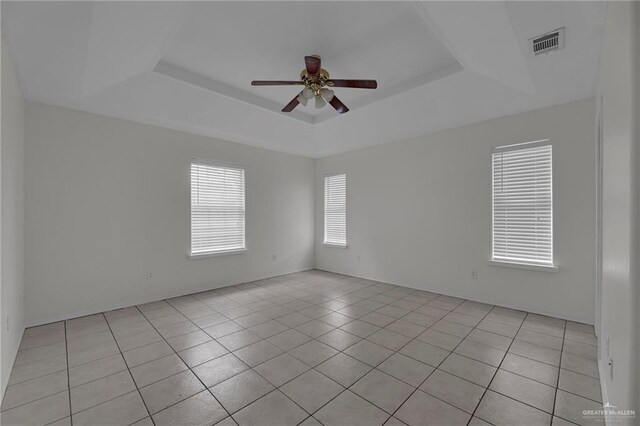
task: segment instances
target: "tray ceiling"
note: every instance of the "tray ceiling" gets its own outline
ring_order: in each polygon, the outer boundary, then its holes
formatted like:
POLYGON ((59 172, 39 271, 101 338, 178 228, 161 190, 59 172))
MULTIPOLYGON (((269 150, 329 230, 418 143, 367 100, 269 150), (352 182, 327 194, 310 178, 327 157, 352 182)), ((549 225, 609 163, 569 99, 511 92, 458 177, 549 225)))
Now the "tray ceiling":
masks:
POLYGON ((12 52, 25 98, 312 157, 323 156, 428 133, 514 113, 594 96, 606 4, 596 2, 300 2, 2 2, 3 33, 12 52), (300 89, 295 87, 251 87, 252 79, 296 79, 303 66, 304 55, 321 54, 323 65, 335 78, 362 78, 378 80, 379 90, 336 89, 336 93, 352 111, 340 116, 330 108, 301 107, 289 115, 279 111, 300 89), (560 27, 567 27, 566 49, 552 54, 530 57, 527 39, 560 27))

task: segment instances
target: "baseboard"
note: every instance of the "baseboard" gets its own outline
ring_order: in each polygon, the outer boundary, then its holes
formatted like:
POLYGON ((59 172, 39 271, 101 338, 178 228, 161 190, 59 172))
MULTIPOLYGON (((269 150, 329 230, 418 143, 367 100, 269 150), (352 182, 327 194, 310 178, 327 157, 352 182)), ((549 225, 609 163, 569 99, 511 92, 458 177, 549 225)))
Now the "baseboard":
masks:
POLYGON ((26 327, 22 326, 15 347, 15 351, 11 355, 11 359, 10 363, 11 367, 7 376, 2 376, 1 390, 0 395, 0 401, 3 401, 4 396, 6 391, 11 373, 13 370, 13 366, 15 362, 18 352, 23 336, 25 328, 26 327))
POLYGON ((248 281, 243 281, 227 283, 220 285, 215 285, 209 284, 200 288, 192 289, 185 291, 174 291, 157 294, 151 297, 138 299, 137 300, 111 305, 107 305, 95 309, 79 311, 71 313, 58 315, 45 318, 34 321, 27 321, 26 328, 49 324, 52 323, 110 311, 162 300, 203 292, 232 286, 254 281, 273 278, 314 269, 315 268, 305 268, 303 269, 296 269, 275 275, 267 276, 248 281))
POLYGON ((608 365, 605 362, 605 360, 599 359, 597 363, 599 372, 600 378, 602 397, 603 403, 609 402, 608 401, 608 393, 606 385, 605 380, 602 380, 602 377, 606 377, 608 365))
MULTIPOLYGON (((608 391, 606 381, 601 378, 606 377, 608 364, 607 365, 603 359, 599 359, 597 363, 599 372, 600 380, 599 379, 601 389, 601 393, 603 404, 607 404, 609 402, 608 391)), ((607 413, 605 409, 605 425, 611 424, 612 422, 607 413)), ((600 350, 600 348, 597 349, 600 350)))
MULTIPOLYGON (((94 314, 151 302, 222 288, 245 283, 243 281, 214 286, 210 284, 206 286, 186 291, 178 291, 165 293, 151 297, 113 305, 107 305, 93 310, 79 311, 67 314, 63 314, 34 321, 27 322, 25 326, 27 328, 94 314)), ((429 291, 448 296, 461 298, 512 309, 519 310, 581 323, 586 322, 582 319, 553 312, 536 310, 517 304, 507 304, 486 298, 479 298, 474 295, 463 294, 463 292, 452 292, 428 287, 423 288, 396 282, 385 281, 383 282, 417 290, 429 291)), ((373 281, 382 282, 378 279, 366 276, 352 274, 320 268, 307 268, 303 269, 289 271, 282 274, 257 278, 255 280, 266 279, 314 269, 373 281)), ((593 325, 592 321, 585 323, 593 325)))
POLYGON ((558 318, 575 322, 593 325, 593 322, 585 322, 584 319, 577 318, 560 313, 550 312, 533 309, 517 304, 507 304, 486 298, 479 298, 474 295, 464 294, 464 292, 457 292, 443 291, 440 289, 418 287, 402 283, 387 281, 381 281, 378 279, 359 275, 347 274, 343 272, 333 271, 326 269, 316 267, 316 269, 328 272, 351 276, 374 281, 387 283, 407 288, 418 290, 428 291, 448 296, 466 299, 482 303, 489 304, 506 308, 529 312, 536 314, 558 318))

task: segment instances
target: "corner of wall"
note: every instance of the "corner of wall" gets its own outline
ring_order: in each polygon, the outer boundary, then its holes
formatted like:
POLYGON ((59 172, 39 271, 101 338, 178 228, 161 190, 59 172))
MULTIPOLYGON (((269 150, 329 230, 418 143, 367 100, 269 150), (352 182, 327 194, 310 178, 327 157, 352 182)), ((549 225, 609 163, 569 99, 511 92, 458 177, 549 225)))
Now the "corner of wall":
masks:
POLYGON ((603 264, 602 333, 600 340, 598 364, 603 402, 612 404, 622 409, 637 409, 640 405, 640 337, 637 332, 640 322, 640 233, 640 149, 638 116, 640 112, 640 81, 638 77, 640 66, 640 8, 638 2, 609 2, 601 56, 600 72, 597 93, 603 96, 603 193, 616 194, 616 197, 603 195, 603 264), (611 375, 609 360, 615 361, 615 377, 611 375))
POLYGON ((2 36, 1 47, 1 81, 2 89, 0 114, 2 118, 0 153, 0 289, 0 321, 1 327, 0 352, 1 356, 0 375, 0 397, 3 397, 9 381, 9 377, 24 331, 24 213, 23 179, 24 149, 24 102, 8 46, 2 36))
MULTIPOLYGON (((635 304, 636 308, 634 312, 636 316, 636 330, 640 330, 640 227, 640 223, 637 219, 640 215, 640 118, 636 118, 635 141, 635 158, 636 208, 634 216, 636 219, 636 225, 635 252, 636 256, 635 269, 635 281, 636 299, 635 304)), ((636 37, 634 50, 635 52, 635 72, 636 80, 635 109, 636 117, 640 117, 640 4, 635 1, 635 19, 636 37)), ((635 354, 636 378, 634 391, 636 398, 636 412, 640 407, 640 337, 636 332, 636 347, 635 354)))
POLYGON ((319 207, 320 209, 318 198, 319 189, 318 188, 318 167, 319 158, 314 158, 313 181, 313 248, 313 261, 312 265, 313 269, 318 269, 318 233, 319 207))

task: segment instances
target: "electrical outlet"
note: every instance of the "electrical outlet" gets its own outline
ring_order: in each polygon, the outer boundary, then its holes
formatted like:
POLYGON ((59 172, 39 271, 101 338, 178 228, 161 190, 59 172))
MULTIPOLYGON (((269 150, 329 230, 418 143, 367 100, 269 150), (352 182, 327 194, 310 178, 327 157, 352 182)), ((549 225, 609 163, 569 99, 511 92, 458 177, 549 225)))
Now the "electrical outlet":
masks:
POLYGON ((472 280, 473 279, 478 279, 478 271, 475 269, 473 269, 471 273, 472 280))
POLYGON ((152 280, 153 276, 153 273, 151 272, 147 272, 146 275, 146 280, 152 280))
POLYGON ((273 254, 272 256, 272 260, 274 263, 277 259, 277 258, 276 254, 273 254))

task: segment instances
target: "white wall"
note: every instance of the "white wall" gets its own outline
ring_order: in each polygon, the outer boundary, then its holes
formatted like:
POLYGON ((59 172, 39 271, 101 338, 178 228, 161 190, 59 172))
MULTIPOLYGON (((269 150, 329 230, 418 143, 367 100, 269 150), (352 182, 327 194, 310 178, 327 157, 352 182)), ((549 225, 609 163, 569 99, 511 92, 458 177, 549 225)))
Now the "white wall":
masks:
POLYGON ((103 310, 312 268, 314 264, 314 165, 314 160, 141 124, 37 103, 26 102, 25 163, 26 322, 31 325, 103 310), (190 240, 190 216, 189 164, 191 156, 245 165, 246 172, 247 253, 192 260, 187 258, 190 240), (152 272, 154 278, 146 280, 146 272, 152 272))
POLYGON ((0 230, 1 236, 0 261, 1 339, 1 363, 0 378, 1 386, 0 397, 4 395, 9 376, 24 329, 23 310, 24 283, 23 188, 24 118, 24 104, 12 62, 3 38, 2 37, 1 70, 1 98, 2 106, 0 164, 1 195, 0 200, 0 230))
POLYGON ((318 268, 557 316, 593 324, 595 316, 595 144, 594 127, 595 105, 594 100, 585 100, 493 120, 431 135, 320 159, 316 165, 316 264, 318 268), (548 138, 553 142, 554 192, 554 249, 559 271, 555 273, 490 266, 487 262, 491 254, 491 147, 548 138), (348 249, 323 247, 323 176, 333 172, 347 172, 347 219, 348 249), (479 277, 475 280, 471 278, 472 269, 477 269, 479 277))
POLYGON ((600 345, 600 370, 605 399, 622 409, 639 409, 638 390, 638 308, 638 263, 640 252, 638 248, 638 193, 640 189, 638 167, 638 123, 639 117, 638 100, 639 52, 638 29, 640 25, 639 6, 634 2, 609 2, 604 42, 602 48, 598 94, 602 96, 603 112, 603 281, 602 318, 600 345), (608 363, 609 357, 614 359, 614 377, 611 381, 608 363), (610 347, 607 352, 607 339, 610 347))

